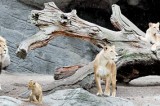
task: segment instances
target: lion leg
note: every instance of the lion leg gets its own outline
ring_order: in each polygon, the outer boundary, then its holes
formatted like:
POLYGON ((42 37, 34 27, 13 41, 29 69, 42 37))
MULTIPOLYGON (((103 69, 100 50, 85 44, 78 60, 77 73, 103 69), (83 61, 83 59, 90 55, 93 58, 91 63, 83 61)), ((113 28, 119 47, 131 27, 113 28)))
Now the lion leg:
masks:
POLYGON ((112 97, 115 97, 116 95, 116 74, 112 76, 112 97))
POLYGON ((30 102, 34 103, 39 103, 35 95, 32 95, 32 97, 33 101, 30 102))
POLYGON ((32 92, 29 96, 29 102, 33 101, 33 99, 32 92))
POLYGON ((44 95, 40 94, 38 100, 41 105, 42 103, 42 96, 44 95))
POLYGON ((106 81, 106 85, 104 93, 105 96, 110 96, 110 76, 107 76, 106 79, 105 83, 106 81))
POLYGON ((98 90, 97 95, 101 95, 100 96, 103 94, 101 85, 100 78, 99 76, 95 75, 95 79, 97 87, 98 90))
POLYGON ((112 64, 112 69, 111 67, 112 72, 111 76, 112 90, 112 97, 115 97, 116 95, 116 80, 117 82, 116 78, 117 72, 116 68, 116 64, 112 64))

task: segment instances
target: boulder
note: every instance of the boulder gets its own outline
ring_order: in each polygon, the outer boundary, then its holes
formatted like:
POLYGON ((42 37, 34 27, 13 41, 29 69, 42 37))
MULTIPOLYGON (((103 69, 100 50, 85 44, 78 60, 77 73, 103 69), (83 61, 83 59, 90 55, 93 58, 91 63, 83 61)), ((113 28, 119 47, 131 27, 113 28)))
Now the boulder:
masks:
POLYGON ((160 85, 160 81, 159 83, 160 79, 160 76, 156 75, 148 75, 150 76, 140 77, 130 81, 129 83, 130 85, 139 86, 155 86, 160 85))
POLYGON ((78 88, 76 89, 71 89, 61 90, 57 91, 54 93, 44 97, 44 104, 48 104, 50 106, 54 105, 55 106, 74 106, 72 105, 77 106, 134 106, 134 104, 128 100, 117 97, 100 97, 90 93, 88 91, 81 89, 83 88, 78 88))
POLYGON ((20 106, 23 102, 22 101, 11 97, 5 96, 0 96, 0 106, 20 106))
MULTIPOLYGON (((83 88, 78 88, 76 89, 72 89, 60 90, 53 93, 49 95, 43 97, 43 106, 74 106, 72 105, 77 106, 110 106, 134 106, 134 104, 130 101, 129 100, 117 97, 100 97, 90 93, 88 91, 81 89, 83 88)), ((20 100, 10 97, 4 96, 0 96, 0 106, 33 106, 35 105, 32 103, 27 102, 23 102, 20 100)))

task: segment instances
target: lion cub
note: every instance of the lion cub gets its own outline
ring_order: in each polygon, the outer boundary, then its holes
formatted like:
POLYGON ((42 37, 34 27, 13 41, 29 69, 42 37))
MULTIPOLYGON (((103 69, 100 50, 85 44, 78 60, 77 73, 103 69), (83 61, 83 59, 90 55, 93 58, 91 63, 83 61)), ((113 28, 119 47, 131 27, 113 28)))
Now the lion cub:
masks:
POLYGON ((98 53, 94 61, 94 71, 95 79, 98 90, 97 95, 101 95, 103 94, 107 96, 110 96, 110 85, 112 82, 112 96, 115 97, 116 95, 116 74, 117 74, 115 61, 116 57, 117 54, 115 50, 115 46, 104 46, 102 50, 101 50, 99 54, 98 53), (101 83, 101 79, 103 79, 104 80, 106 85, 104 93, 102 92, 101 83))
POLYGON ((31 90, 32 90, 30 96, 29 95, 29 100, 30 102, 42 104, 42 99, 43 93, 42 92, 42 88, 40 84, 32 80, 30 80, 28 84, 28 89, 31 90))
POLYGON ((140 39, 147 42, 152 43, 152 45, 151 50, 154 51, 156 50, 157 46, 160 46, 160 39, 159 26, 159 22, 155 23, 151 23, 150 21, 149 26, 149 28, 147 29, 145 37, 139 36, 140 39))

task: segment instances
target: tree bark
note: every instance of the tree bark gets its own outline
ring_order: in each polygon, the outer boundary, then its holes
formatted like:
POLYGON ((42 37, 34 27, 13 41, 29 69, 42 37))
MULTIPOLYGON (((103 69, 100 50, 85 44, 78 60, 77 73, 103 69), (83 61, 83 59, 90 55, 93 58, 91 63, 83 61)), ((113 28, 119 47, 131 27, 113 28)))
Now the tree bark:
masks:
MULTIPOLYGON (((100 43, 103 44, 109 43, 114 44, 119 55, 118 61, 116 62, 118 73, 117 77, 118 81, 128 82, 133 79, 138 77, 147 75, 152 74, 160 74, 158 64, 159 64, 160 52, 155 53, 150 50, 151 44, 139 40, 137 36, 143 36, 146 34, 138 28, 129 20, 122 14, 119 6, 114 4, 112 7, 112 11, 113 13, 111 17, 111 23, 121 31, 113 31, 102 27, 79 18, 76 14, 76 10, 73 10, 69 13, 65 13, 60 10, 53 2, 48 2, 50 3, 45 3, 45 8, 42 10, 32 10, 30 17, 32 23, 39 27, 40 31, 34 35, 25 40, 20 43, 16 53, 18 57, 25 59, 29 51, 40 47, 47 46, 48 42, 58 36, 67 36, 79 38, 90 42, 96 45, 100 43)), ((76 84, 79 84, 79 82, 84 80, 88 75, 93 74, 93 64, 92 62, 88 65, 83 67, 77 70, 75 74, 65 79, 61 80, 56 80, 51 84, 44 87, 44 91, 54 90, 60 88, 76 84)), ((92 80, 90 84, 94 84, 92 80)), ((89 86, 92 87, 94 86, 89 86)))
POLYGON ((54 79, 57 80, 64 79, 74 74, 78 69, 82 67, 83 66, 77 65, 73 65, 75 66, 66 66, 58 68, 54 70, 54 79))

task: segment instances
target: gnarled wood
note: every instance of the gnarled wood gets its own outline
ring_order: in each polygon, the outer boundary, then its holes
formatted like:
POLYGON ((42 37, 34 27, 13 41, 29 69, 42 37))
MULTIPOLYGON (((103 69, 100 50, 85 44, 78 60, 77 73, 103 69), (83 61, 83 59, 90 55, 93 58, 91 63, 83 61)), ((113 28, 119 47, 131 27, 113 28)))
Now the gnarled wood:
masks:
POLYGON ((32 23, 39 27, 40 31, 36 34, 29 38, 21 42, 17 50, 17 56, 21 58, 25 58, 29 50, 31 50, 40 47, 45 46, 50 40, 59 35, 61 35, 75 37, 89 41, 90 41, 95 44, 102 42, 102 39, 106 39, 111 42, 118 42, 122 41, 133 42, 138 40, 136 39, 128 39, 124 36, 123 31, 118 31, 116 32, 99 26, 92 23, 90 23, 84 20, 79 18, 76 14, 76 10, 72 10, 72 12, 68 13, 64 13, 52 2, 48 2, 50 3, 45 3, 45 9, 40 11, 36 10, 32 10, 30 18, 32 23))
POLYGON ((43 87, 43 91, 48 91, 52 90, 52 91, 56 89, 57 91, 58 87, 63 87, 61 86, 65 87, 66 86, 75 84, 82 80, 90 74, 94 73, 93 72, 93 62, 92 62, 87 65, 79 69, 75 72, 76 73, 71 76, 64 79, 58 80, 56 80, 52 83, 48 85, 46 85, 43 87))
MULTIPOLYGON (((114 26, 121 30, 119 31, 113 31, 102 27, 79 18, 76 14, 76 10, 73 10, 69 13, 65 13, 60 10, 53 2, 48 2, 50 3, 45 3, 45 7, 44 10, 32 10, 30 17, 32 23, 39 27, 40 31, 34 35, 25 40, 21 42, 17 50, 17 56, 21 58, 25 58, 28 52, 31 50, 47 45, 50 40, 58 36, 67 36, 74 37, 89 41, 97 45, 100 43, 106 43, 106 41, 115 45, 116 46, 116 50, 119 55, 119 59, 116 63, 118 71, 118 76, 117 74, 118 81, 128 82, 133 79, 137 77, 144 76, 150 74, 160 74, 159 68, 153 70, 148 67, 152 66, 154 63, 156 66, 159 61, 159 51, 155 55, 150 49, 151 44, 143 42, 136 37, 139 36, 143 36, 146 34, 138 28, 122 14, 118 5, 113 5, 112 8, 113 13, 111 17, 111 21, 114 26)), ((85 66, 76 71, 76 73, 66 79, 54 81, 53 83, 44 87, 44 91, 53 90, 57 89, 59 87, 63 87, 75 84, 80 81, 83 81, 84 78, 93 72, 92 67, 91 69, 92 64, 87 65, 89 66, 85 66)))
POLYGON ((112 4, 112 13, 113 11, 111 18, 110 17, 111 22, 114 26, 115 27, 119 29, 120 30, 125 30, 125 33, 138 35, 141 36, 145 36, 145 33, 142 31, 129 20, 121 13, 120 8, 120 7, 114 4, 113 6, 112 4))
POLYGON ((82 67, 81 65, 75 65, 73 66, 66 66, 55 69, 54 74, 54 78, 55 80, 64 79, 74 74, 78 69, 82 67))

